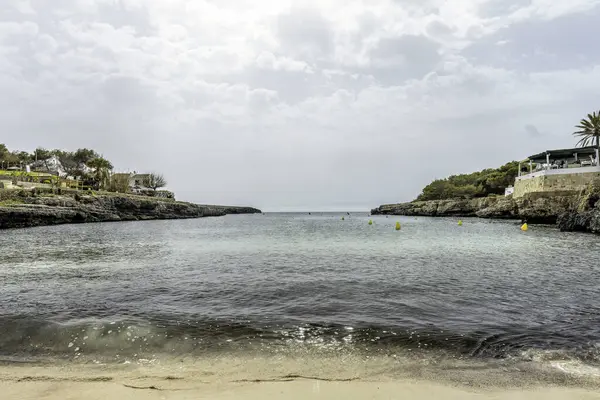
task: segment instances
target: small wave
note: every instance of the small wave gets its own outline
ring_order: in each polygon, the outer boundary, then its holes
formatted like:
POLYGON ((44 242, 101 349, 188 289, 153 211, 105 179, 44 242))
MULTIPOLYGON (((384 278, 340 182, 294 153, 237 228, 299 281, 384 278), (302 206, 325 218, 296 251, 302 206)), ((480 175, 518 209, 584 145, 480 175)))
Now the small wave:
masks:
POLYGON ((403 354, 423 355, 470 359, 508 359, 541 362, 582 362, 588 365, 600 364, 600 348, 597 344, 568 346, 558 337, 553 341, 547 338, 541 339, 526 333, 509 335, 478 332, 466 334, 430 328, 415 330, 369 326, 365 327, 355 326, 307 324, 294 325, 286 324, 267 324, 249 321, 188 320, 176 321, 165 319, 146 320, 126 318, 112 320, 82 320, 63 323, 23 317, 2 317, 0 321, 4 333, 0 336, 0 355, 3 359, 55 357, 74 360, 89 357, 120 361, 131 358, 152 359, 159 355, 179 356, 202 355, 213 352, 256 351, 265 353, 274 352, 315 351, 320 352, 335 351, 390 355, 403 354))
POLYGON ((557 361, 550 363, 551 366, 561 372, 578 377, 585 377, 600 378, 600 367, 586 364, 581 361, 575 360, 570 361, 557 361))

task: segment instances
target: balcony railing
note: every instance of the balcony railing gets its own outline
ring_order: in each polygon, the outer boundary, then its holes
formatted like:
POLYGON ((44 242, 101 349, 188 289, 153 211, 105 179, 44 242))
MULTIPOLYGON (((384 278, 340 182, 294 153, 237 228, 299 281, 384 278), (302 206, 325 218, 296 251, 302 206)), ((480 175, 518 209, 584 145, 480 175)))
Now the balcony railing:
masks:
POLYGON ((539 169, 532 172, 523 173, 515 179, 517 180, 530 179, 540 176, 559 175, 573 174, 592 173, 600 173, 600 166, 596 165, 576 166, 572 165, 567 168, 558 168, 554 166, 550 166, 550 168, 539 169))

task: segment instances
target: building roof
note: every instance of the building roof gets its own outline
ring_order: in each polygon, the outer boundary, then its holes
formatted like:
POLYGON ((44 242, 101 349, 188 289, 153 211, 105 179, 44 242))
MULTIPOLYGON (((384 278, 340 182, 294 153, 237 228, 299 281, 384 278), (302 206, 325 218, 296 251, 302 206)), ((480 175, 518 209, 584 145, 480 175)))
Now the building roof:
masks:
POLYGON ((546 162, 546 158, 549 153, 551 160, 558 159, 566 159, 574 157, 575 152, 577 154, 578 158, 585 157, 590 155, 595 156, 597 147, 593 146, 589 146, 587 147, 581 147, 577 148, 565 149, 547 150, 541 153, 530 156, 527 159, 533 162, 546 162))

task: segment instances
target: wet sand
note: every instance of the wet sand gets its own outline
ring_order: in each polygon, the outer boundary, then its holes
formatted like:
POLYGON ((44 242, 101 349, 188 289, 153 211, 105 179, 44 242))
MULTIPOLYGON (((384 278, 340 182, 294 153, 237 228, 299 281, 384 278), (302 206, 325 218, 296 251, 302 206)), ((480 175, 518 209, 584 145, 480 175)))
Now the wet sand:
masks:
POLYGON ((426 381, 389 381, 385 382, 369 381, 332 382, 298 378, 277 382, 209 382, 188 380, 183 384, 175 380, 137 379, 115 379, 104 381, 87 381, 51 379, 27 379, 23 381, 3 377, 0 386, 3 399, 45 399, 50 400, 83 399, 95 400, 106 399, 159 400, 168 399, 181 400, 186 399, 221 399, 242 400, 283 399, 297 400, 306 399, 437 399, 455 400, 470 399, 494 399, 498 400, 519 399, 559 400, 582 399, 600 399, 600 394, 596 391, 581 389, 551 387, 522 389, 471 389, 463 387, 454 387, 426 381))
POLYGON ((522 370, 509 371, 480 369, 475 364, 466 369, 459 366, 420 370, 416 365, 394 370, 386 359, 334 359, 230 358, 220 358, 211 360, 180 360, 167 363, 148 360, 136 363, 115 365, 89 364, 5 365, 0 367, 0 399, 44 399, 48 400, 79 399, 141 399, 224 399, 237 400, 288 399, 424 399, 493 399, 497 400, 520 399, 560 400, 581 399, 600 399, 600 391, 596 379, 580 381, 563 374, 564 379, 556 379, 544 373, 545 379, 541 380, 522 370))

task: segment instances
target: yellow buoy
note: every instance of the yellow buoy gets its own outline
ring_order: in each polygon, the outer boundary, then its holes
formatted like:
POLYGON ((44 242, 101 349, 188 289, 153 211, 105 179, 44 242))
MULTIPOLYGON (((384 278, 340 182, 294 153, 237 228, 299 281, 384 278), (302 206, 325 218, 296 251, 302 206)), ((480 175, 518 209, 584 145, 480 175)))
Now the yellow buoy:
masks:
POLYGON ((463 225, 463 221, 461 220, 459 220, 458 223, 459 226, 462 226, 463 225))
POLYGON ((525 223, 521 226, 521 230, 523 231, 527 231, 528 229, 528 225, 529 224, 525 223))
POLYGON ((368 224, 371 225, 373 224, 373 221, 371 220, 369 220, 368 224))
POLYGON ((399 231, 401 228, 400 222, 396 222, 395 229, 397 231, 399 231))

